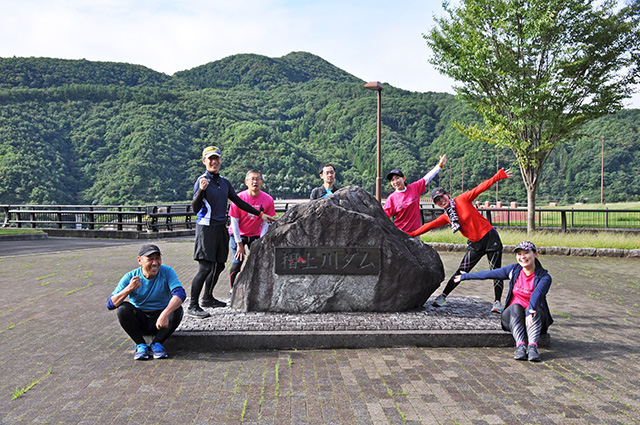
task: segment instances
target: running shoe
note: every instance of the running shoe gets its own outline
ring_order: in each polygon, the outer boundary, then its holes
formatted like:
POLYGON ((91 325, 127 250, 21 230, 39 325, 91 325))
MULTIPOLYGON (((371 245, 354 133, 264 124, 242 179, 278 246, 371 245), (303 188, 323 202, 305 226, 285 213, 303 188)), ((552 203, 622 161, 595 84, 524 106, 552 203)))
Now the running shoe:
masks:
POLYGON ((517 360, 527 360, 527 355, 526 346, 524 343, 517 345, 514 355, 514 359, 517 360))
POLYGON ((164 347, 159 342, 155 342, 150 345, 150 349, 154 359, 156 359, 167 358, 168 356, 164 347))
POLYGON ((440 307, 444 306, 446 303, 446 298, 443 294, 439 294, 435 299, 432 304, 433 306, 440 307))
POLYGON ((213 297, 211 298, 202 298, 200 304, 202 307, 215 308, 222 307, 226 307, 227 304, 224 302, 213 297))
POLYGON ((144 344, 140 344, 134 345, 135 352, 134 353, 134 360, 145 360, 149 359, 149 347, 148 345, 143 343, 144 344))
POLYGON ((528 347, 528 360, 531 362, 540 362, 541 360, 538 350, 538 346, 531 344, 528 347))
POLYGON ((210 314, 202 309, 200 306, 196 305, 196 306, 189 307, 187 311, 188 314, 197 318, 203 319, 211 316, 210 315, 210 314))
POLYGON ((501 302, 496 300, 493 304, 492 307, 491 312, 498 313, 502 313, 503 309, 501 302))

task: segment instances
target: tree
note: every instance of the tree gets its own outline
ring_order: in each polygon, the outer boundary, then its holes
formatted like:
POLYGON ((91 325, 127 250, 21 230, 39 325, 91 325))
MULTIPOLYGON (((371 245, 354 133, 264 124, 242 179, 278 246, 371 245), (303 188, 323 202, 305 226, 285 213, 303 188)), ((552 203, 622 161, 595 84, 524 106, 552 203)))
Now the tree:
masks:
POLYGON ((638 82, 639 48, 639 6, 629 6, 618 9, 617 1, 594 2, 587 0, 460 0, 460 6, 444 5, 447 16, 435 20, 436 24, 424 37, 434 53, 430 62, 442 73, 462 84, 454 89, 460 99, 483 116, 484 126, 457 124, 458 129, 470 137, 508 148, 515 153, 527 191, 529 234, 535 229, 535 207, 536 193, 542 167, 555 147, 571 139, 585 122, 621 109, 623 100, 633 92, 633 85, 638 82))

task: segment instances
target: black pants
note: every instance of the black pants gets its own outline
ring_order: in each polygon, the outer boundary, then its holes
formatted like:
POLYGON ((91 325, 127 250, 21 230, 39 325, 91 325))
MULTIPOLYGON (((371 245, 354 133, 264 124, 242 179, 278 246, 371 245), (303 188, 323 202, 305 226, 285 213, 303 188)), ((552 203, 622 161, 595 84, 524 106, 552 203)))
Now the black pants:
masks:
POLYGON ((162 343, 178 328, 183 316, 183 309, 180 307, 171 313, 168 318, 169 322, 168 327, 157 330, 156 323, 158 318, 163 310, 149 311, 143 311, 137 308, 125 300, 117 309, 117 315, 121 326, 136 344, 141 344, 146 343, 143 335, 154 335, 152 343, 162 343))
MULTIPOLYGON (((460 274, 462 271, 469 272, 473 269, 485 254, 489 262, 490 269, 500 268, 502 261, 502 251, 503 247, 497 231, 493 227, 482 239, 476 242, 469 241, 466 252, 457 270, 449 280, 443 292, 444 296, 448 296, 459 283, 454 282, 454 277, 460 274)), ((494 299, 500 301, 503 290, 503 280, 494 280, 494 299)))

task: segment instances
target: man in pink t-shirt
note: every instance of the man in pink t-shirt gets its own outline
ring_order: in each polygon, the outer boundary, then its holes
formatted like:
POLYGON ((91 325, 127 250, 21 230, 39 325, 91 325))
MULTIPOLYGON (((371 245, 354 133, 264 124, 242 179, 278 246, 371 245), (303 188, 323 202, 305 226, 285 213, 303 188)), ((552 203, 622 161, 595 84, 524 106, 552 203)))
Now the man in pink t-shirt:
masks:
POLYGON ((446 155, 442 155, 438 164, 435 167, 419 180, 406 186, 406 178, 402 172, 398 169, 391 170, 386 177, 395 191, 389 196, 384 204, 384 210, 388 217, 395 217, 394 224, 401 230, 407 233, 417 229, 421 226, 420 209, 420 197, 426 190, 427 185, 439 172, 446 163, 446 155))
MULTIPOLYGON (((257 216, 248 213, 238 208, 235 204, 231 203, 229 213, 231 224, 229 231, 230 235, 229 244, 232 254, 232 264, 229 274, 231 287, 233 287, 237 274, 240 270, 244 259, 246 255, 246 249, 250 247, 251 243, 265 234, 268 229, 269 224, 261 219, 257 216)), ((271 216, 275 216, 275 208, 273 198, 266 193, 261 191, 262 186, 264 182, 261 172, 255 169, 247 171, 245 179, 247 190, 240 192, 238 196, 259 211, 271 216)))

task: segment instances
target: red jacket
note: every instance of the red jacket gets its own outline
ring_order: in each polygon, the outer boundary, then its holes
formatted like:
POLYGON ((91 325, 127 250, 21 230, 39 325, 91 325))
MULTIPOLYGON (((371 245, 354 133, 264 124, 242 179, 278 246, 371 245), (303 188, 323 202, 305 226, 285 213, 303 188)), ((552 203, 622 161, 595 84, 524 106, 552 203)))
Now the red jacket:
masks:
MULTIPOLYGON (((474 188, 454 198, 455 206, 461 233, 471 241, 475 242, 481 239, 492 229, 492 225, 480 213, 474 206, 472 202, 482 193, 487 190, 498 181, 508 177, 504 169, 500 169, 493 177, 485 181, 474 188)), ((438 228, 451 222, 446 214, 442 214, 441 216, 423 225, 416 230, 408 233, 412 237, 425 233, 433 229, 438 228)))

